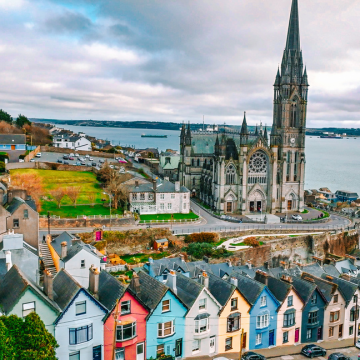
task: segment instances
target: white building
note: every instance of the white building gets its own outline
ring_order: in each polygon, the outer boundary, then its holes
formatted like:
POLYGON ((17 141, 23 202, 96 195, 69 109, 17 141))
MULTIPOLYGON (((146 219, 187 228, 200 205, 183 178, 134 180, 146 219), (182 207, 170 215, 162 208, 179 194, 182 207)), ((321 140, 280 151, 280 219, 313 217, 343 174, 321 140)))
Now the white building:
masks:
POLYGON ((152 183, 146 180, 135 178, 125 182, 129 189, 129 193, 130 211, 142 214, 168 214, 181 213, 186 214, 190 212, 190 192, 185 186, 180 186, 180 182, 171 183, 170 181, 157 179, 152 181, 152 183))
POLYGON ((92 149, 91 142, 85 136, 85 134, 81 133, 77 135, 73 134, 64 133, 60 133, 53 136, 53 145, 54 147, 65 148, 71 149, 77 151, 75 150, 91 151, 92 149))

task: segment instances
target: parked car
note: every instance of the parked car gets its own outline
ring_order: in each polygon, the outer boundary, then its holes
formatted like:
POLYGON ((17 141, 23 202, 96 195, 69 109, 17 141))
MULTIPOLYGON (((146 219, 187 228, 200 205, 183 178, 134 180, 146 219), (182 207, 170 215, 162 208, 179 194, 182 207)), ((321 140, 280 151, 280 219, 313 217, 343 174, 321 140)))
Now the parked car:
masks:
POLYGON ((99 163, 104 163, 105 162, 102 158, 101 160, 100 158, 99 163))
POLYGON ((93 157, 89 157, 89 160, 92 161, 94 160, 93 157))
POLYGON ((69 156, 68 160, 75 160, 73 156, 69 156))
POLYGON ((70 153, 69 156, 70 157, 74 157, 75 156, 74 153, 70 153))
POLYGON ((293 214, 292 217, 292 219, 298 221, 302 221, 302 217, 301 216, 297 214, 293 214))
POLYGON ((66 165, 70 165, 69 161, 64 161, 65 166, 66 165))
POLYGON ((79 161, 77 161, 76 164, 77 166, 81 166, 81 162, 79 161))
POLYGON ((357 341, 355 345, 356 347, 360 349, 360 338, 358 339, 357 340, 357 341))
POLYGON ((317 345, 313 344, 309 344, 309 345, 304 346, 301 351, 302 354, 310 358, 322 356, 323 358, 326 354, 326 350, 323 348, 317 345))
POLYGON ((92 164, 91 165, 95 167, 97 166, 97 163, 96 162, 92 162, 92 164))
POLYGON ((266 358, 264 356, 251 351, 248 351, 243 354, 241 358, 243 360, 266 360, 266 358))
POLYGON ((345 354, 339 353, 334 353, 329 355, 328 360, 351 360, 351 358, 344 355, 345 354))
POLYGON ((79 157, 80 155, 77 153, 74 154, 75 157, 79 157))
POLYGON ((19 162, 22 163, 24 162, 24 159, 19 159, 19 162))
POLYGON ((90 156, 91 155, 86 154, 85 157, 86 158, 88 159, 90 156))
POLYGON ((35 162, 35 159, 34 158, 29 161, 31 162, 35 162))
POLYGON ((80 162, 82 166, 85 166, 86 164, 86 162, 84 161, 82 161, 80 162))
POLYGON ((61 163, 62 165, 63 162, 60 158, 59 160, 58 158, 57 163, 61 163))
POLYGON ((63 155, 63 159, 66 160, 68 160, 69 159, 69 155, 63 155))
POLYGON ((43 155, 39 152, 39 153, 36 154, 36 157, 39 158, 43 155))
POLYGON ((114 169, 114 165, 110 165, 108 166, 112 169, 114 169))

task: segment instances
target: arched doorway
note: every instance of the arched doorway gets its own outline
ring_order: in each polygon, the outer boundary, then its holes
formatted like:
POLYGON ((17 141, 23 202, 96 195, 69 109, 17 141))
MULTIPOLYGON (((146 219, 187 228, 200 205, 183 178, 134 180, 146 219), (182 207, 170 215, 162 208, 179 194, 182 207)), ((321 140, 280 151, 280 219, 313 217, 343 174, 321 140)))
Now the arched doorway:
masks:
POLYGON ((298 198, 294 193, 290 193, 286 198, 286 210, 288 211, 297 210, 298 208, 298 198))
POLYGON ((191 193, 191 197, 194 198, 196 197, 196 191, 194 188, 191 193))
POLYGON ((234 212, 236 207, 236 202, 235 204, 236 199, 233 194, 230 194, 226 197, 225 202, 225 213, 232 213, 234 212))
POLYGON ((249 196, 248 197, 248 211, 251 212, 262 212, 266 211, 266 197, 264 193, 259 189, 255 190, 256 191, 251 192, 249 196))

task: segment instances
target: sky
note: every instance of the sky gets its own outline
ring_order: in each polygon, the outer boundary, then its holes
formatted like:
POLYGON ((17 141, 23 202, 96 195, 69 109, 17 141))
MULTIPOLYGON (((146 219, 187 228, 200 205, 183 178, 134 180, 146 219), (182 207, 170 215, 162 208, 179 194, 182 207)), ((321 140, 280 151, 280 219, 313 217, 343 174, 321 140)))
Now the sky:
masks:
MULTIPOLYGON (((88 0, 0 0, 0 107, 14 116, 21 113, 31 118, 112 120, 186 121, 201 123, 204 115, 206 123, 241 125, 244 110, 250 125, 261 122, 270 126, 272 122, 273 83, 285 44, 291 5, 291 0, 88 0)), ((309 78, 308 127, 360 127, 360 0, 299 0, 301 44, 309 78)))

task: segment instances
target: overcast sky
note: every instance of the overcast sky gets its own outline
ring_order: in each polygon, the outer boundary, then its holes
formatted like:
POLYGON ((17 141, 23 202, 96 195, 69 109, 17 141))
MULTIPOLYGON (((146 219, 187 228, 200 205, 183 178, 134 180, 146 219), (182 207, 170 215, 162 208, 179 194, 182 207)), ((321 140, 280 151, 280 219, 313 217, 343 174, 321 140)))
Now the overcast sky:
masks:
MULTIPOLYGON (((246 110, 249 123, 253 125, 261 121, 269 126, 272 122, 273 83, 285 44, 291 5, 291 0, 55 0, 0 0, 0 107, 15 116, 21 112, 29 117, 61 119, 136 120, 181 121, 201 122, 203 114, 207 123, 239 124, 246 110)), ((360 0, 299 0, 301 42, 304 60, 307 66, 310 84, 307 126, 312 127, 333 126, 360 127, 360 0)))

